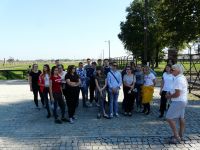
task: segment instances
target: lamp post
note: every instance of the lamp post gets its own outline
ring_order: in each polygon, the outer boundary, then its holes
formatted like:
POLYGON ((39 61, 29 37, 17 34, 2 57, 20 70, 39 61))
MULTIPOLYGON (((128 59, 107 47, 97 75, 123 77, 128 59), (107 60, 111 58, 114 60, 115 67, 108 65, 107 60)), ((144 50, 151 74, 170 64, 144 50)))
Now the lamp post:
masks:
POLYGON ((111 57, 110 56, 110 40, 106 41, 104 41, 108 43, 109 51, 109 61, 111 57))

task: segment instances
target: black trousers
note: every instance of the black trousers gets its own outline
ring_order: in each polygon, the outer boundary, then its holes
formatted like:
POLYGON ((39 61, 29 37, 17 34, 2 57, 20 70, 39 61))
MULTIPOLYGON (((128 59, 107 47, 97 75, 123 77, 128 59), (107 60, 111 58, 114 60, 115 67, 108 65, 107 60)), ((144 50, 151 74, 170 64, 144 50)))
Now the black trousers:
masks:
POLYGON ((45 87, 43 92, 43 96, 45 104, 47 111, 48 115, 52 114, 50 113, 49 102, 49 97, 48 99, 49 91, 49 87, 45 87))
POLYGON ((38 93, 39 93, 41 100, 42 105, 44 106, 45 102, 44 103, 44 98, 42 92, 40 90, 39 86, 34 86, 32 87, 34 98, 34 102, 37 107, 38 107, 38 93))
POLYGON ((163 115, 164 115, 165 110, 166 112, 166 108, 167 106, 166 107, 167 103, 167 98, 165 97, 167 93, 167 91, 162 91, 161 95, 160 108, 160 114, 163 115))
POLYGON ((89 90, 90 88, 90 102, 92 103, 95 98, 96 103, 97 101, 97 99, 94 95, 96 86, 95 84, 95 80, 96 79, 92 78, 90 80, 89 90))
POLYGON ((123 90, 124 88, 124 111, 127 112, 131 112, 133 110, 134 102, 135 98, 133 90, 130 94, 129 92, 130 88, 125 86, 124 86, 123 90))
POLYGON ((61 113, 62 117, 65 117, 65 105, 62 95, 62 93, 53 93, 54 103, 54 112, 53 110, 55 119, 59 118, 58 117, 57 112, 57 107, 59 104, 60 110, 61 108, 61 113))
POLYGON ((65 96, 68 109, 68 113, 70 119, 71 118, 74 116, 76 108, 78 104, 79 98, 79 94, 80 88, 78 87, 68 87, 66 90, 65 94, 64 92, 65 96))
POLYGON ((144 109, 143 112, 147 112, 145 111, 150 112, 150 103, 144 103, 143 105, 144 109))

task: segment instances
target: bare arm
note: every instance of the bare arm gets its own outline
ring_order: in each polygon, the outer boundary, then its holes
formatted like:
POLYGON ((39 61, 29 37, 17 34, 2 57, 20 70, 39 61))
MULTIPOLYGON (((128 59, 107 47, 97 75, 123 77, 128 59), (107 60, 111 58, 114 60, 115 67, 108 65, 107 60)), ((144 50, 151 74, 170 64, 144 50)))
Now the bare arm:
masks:
POLYGON ((32 76, 29 75, 28 82, 29 80, 30 90, 31 92, 32 90, 32 76))
POLYGON ((50 80, 49 83, 49 89, 51 100, 54 100, 53 96, 52 87, 52 80, 50 80))
POLYGON ((175 88, 175 93, 170 95, 171 94, 167 94, 166 97, 168 99, 172 98, 176 98, 180 96, 180 90, 176 89, 175 88))

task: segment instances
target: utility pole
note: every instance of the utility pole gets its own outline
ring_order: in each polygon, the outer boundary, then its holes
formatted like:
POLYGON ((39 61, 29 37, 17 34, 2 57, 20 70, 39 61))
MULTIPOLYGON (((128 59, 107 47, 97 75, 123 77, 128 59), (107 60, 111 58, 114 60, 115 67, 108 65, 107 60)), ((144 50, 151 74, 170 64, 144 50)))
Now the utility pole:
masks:
POLYGON ((109 54, 109 61, 111 57, 110 50, 110 40, 104 42, 108 42, 109 54))

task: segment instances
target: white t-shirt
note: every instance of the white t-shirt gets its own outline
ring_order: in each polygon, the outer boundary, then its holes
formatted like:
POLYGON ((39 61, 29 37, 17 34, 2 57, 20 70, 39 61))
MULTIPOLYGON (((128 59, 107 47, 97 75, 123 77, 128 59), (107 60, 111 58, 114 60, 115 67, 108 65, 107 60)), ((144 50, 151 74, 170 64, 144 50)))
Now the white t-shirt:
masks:
POLYGON ((163 77, 164 84, 162 90, 163 91, 171 91, 173 87, 174 77, 172 74, 166 72, 164 73, 162 79, 163 77))
POLYGON ((145 73, 144 78, 144 85, 146 86, 150 86, 154 85, 154 84, 153 80, 156 79, 155 75, 153 73, 149 73, 147 76, 145 73))
POLYGON ((45 86, 45 87, 49 87, 49 80, 50 78, 48 74, 45 74, 44 80, 45 86))
POLYGON ((62 71, 62 74, 60 74, 61 78, 61 82, 64 83, 66 83, 65 79, 65 75, 68 73, 66 71, 62 71))
POLYGON ((188 89, 188 85, 187 80, 184 75, 180 74, 181 75, 176 76, 174 80, 172 92, 169 92, 173 94, 174 94, 176 89, 179 90, 180 90, 180 96, 176 98, 173 98, 170 100, 175 101, 180 101, 187 102, 188 89))

